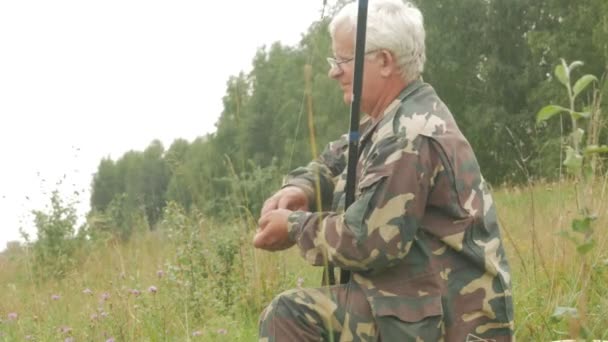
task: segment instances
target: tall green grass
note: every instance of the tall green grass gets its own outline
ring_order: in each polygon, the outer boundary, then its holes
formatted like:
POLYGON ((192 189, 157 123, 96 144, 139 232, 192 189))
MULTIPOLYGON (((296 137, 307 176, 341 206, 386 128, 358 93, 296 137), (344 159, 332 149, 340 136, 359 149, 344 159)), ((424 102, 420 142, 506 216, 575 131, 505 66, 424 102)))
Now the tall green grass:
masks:
MULTIPOLYGON (((252 219, 216 223, 195 214, 186 215, 179 207, 170 205, 163 224, 155 231, 135 234, 128 243, 109 237, 83 243, 75 253, 75 266, 62 278, 39 279, 33 270, 31 250, 26 247, 8 250, 0 256, 0 341, 256 341, 259 314, 272 297, 284 290, 298 286, 319 286, 322 270, 306 265, 295 248, 281 253, 269 253, 253 249, 251 244, 254 228, 252 219)), ((524 341, 545 341, 570 338, 575 334, 582 338, 608 339, 608 298, 606 290, 608 278, 606 184, 598 184, 593 197, 594 209, 599 215, 594 224, 597 243, 589 253, 581 256, 572 242, 560 235, 560 231, 569 229, 576 212, 572 205, 575 193, 573 184, 538 184, 528 187, 512 187, 495 190, 495 196, 504 239, 513 274, 513 292, 516 314, 515 322, 517 339, 524 341)))

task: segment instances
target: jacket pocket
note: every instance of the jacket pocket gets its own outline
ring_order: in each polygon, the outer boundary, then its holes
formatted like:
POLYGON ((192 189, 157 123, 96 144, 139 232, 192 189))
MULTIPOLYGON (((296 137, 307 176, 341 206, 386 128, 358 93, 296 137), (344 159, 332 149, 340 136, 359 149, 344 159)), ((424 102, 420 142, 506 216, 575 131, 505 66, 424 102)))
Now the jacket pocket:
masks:
POLYGON ((439 341, 443 335, 443 310, 441 296, 434 296, 428 295, 419 297, 385 296, 373 297, 370 302, 375 316, 382 341, 439 341))

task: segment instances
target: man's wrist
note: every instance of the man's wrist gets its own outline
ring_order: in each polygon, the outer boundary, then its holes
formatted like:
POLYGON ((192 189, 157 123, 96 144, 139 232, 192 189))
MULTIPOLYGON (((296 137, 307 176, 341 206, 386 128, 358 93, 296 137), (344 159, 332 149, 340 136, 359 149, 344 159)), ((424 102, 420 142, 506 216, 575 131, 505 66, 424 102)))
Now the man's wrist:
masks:
POLYGON ((304 223, 309 217, 313 213, 302 211, 293 211, 288 217, 287 229, 288 233, 288 237, 291 242, 297 242, 302 233, 303 229, 304 223))

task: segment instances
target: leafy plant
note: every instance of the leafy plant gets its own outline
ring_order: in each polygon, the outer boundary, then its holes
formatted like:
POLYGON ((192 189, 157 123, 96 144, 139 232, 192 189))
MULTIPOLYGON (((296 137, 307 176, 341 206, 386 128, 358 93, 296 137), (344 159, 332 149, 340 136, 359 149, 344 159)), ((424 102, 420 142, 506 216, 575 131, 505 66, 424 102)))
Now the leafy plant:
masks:
MULTIPOLYGON (((34 220, 37 231, 37 239, 33 244, 33 271, 42 279, 49 277, 59 278, 63 278, 68 270, 75 264, 73 257, 77 244, 75 237, 75 233, 77 221, 76 210, 73 203, 65 203, 59 195, 58 190, 53 191, 50 199, 51 203, 50 211, 46 212, 41 210, 33 210, 34 220)), ((29 237, 22 232, 27 242, 29 237)))
POLYGON ((578 308, 558 306, 552 316, 552 321, 558 321, 562 318, 568 317, 571 337, 585 336, 586 328, 582 319, 585 315, 586 301, 585 290, 591 278, 590 270, 592 261, 585 256, 597 245, 592 224, 597 218, 589 202, 589 196, 585 196, 593 186, 593 173, 589 163, 590 157, 596 154, 608 151, 608 146, 589 145, 585 144, 585 121, 592 118, 592 108, 599 108, 598 104, 578 109, 576 103, 577 98, 592 84, 597 84, 598 80, 595 76, 587 74, 582 76, 573 83, 572 72, 584 64, 578 60, 568 65, 565 60, 561 58, 561 64, 557 65, 554 73, 559 82, 565 87, 568 96, 569 106, 549 105, 541 109, 537 114, 536 119, 538 125, 557 115, 566 113, 570 119, 571 129, 567 137, 565 147, 565 158, 562 162, 568 174, 575 178, 576 190, 576 206, 579 217, 572 220, 570 230, 561 230, 560 235, 574 243, 578 254, 582 258, 581 271, 581 289, 578 298, 578 308))

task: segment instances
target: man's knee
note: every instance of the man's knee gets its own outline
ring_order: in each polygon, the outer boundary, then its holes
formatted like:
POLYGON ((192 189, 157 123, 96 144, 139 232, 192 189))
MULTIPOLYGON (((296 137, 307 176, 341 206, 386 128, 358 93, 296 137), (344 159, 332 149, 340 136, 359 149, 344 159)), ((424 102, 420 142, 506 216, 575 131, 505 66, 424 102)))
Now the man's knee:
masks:
POLYGON ((323 330, 323 322, 318 320, 318 314, 312 310, 310 304, 306 300, 307 296, 304 289, 292 289, 284 292, 276 296, 261 314, 259 325, 259 333, 261 341, 319 341, 323 330))
POLYGON ((260 323, 267 320, 271 317, 278 315, 283 316, 289 316, 293 314, 293 310, 296 305, 293 298, 294 294, 297 290, 295 289, 285 291, 274 297, 274 298, 270 303, 263 311, 260 317, 260 323))

